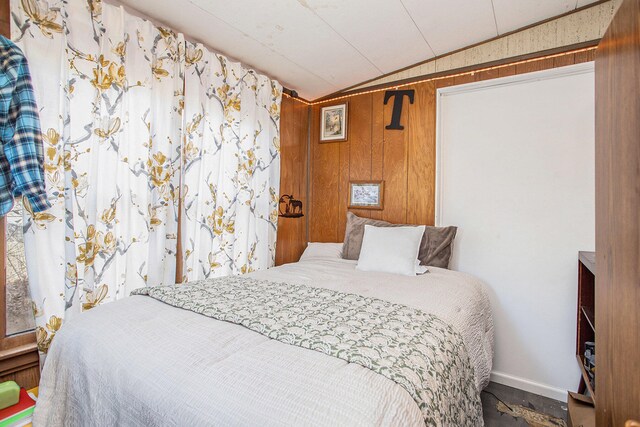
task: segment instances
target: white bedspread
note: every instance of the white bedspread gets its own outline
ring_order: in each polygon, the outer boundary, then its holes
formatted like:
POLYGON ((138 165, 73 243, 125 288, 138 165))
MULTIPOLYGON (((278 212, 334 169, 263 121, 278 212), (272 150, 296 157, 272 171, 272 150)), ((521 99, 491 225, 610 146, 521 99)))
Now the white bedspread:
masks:
MULTIPOLYGON (((390 380, 361 366, 316 352, 275 341, 237 325, 219 321, 188 311, 169 306, 150 297, 135 296, 95 308, 64 325, 51 347, 42 375, 40 394, 34 417, 34 426, 82 426, 291 425, 302 426, 425 425, 418 406, 403 388, 390 380)), ((355 261, 315 258, 252 274, 255 278, 305 284, 380 298, 418 308, 437 315, 454 326, 462 335, 473 364, 479 390, 488 383, 492 357, 493 329, 489 301, 482 282, 466 274, 435 268, 423 276, 413 277, 356 271, 355 261)))

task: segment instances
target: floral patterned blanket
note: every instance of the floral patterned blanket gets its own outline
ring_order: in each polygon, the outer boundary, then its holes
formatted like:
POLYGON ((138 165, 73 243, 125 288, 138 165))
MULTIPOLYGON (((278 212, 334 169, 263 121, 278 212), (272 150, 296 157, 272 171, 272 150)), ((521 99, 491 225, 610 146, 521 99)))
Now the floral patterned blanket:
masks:
POLYGON ((273 282, 235 276, 194 282, 183 285, 141 288, 133 291, 131 295, 146 295, 170 305, 195 312, 215 319, 240 325, 275 340, 324 353, 365 367, 393 381, 405 389, 416 402, 428 426, 474 426, 483 424, 480 396, 475 383, 473 369, 462 338, 452 327, 437 317, 420 310, 374 298, 308 286, 273 282))

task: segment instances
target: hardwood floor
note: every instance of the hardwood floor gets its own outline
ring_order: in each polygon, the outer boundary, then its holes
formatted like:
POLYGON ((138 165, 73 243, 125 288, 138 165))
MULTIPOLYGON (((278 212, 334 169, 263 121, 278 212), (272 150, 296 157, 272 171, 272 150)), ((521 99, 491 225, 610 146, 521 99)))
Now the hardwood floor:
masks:
POLYGON ((540 426, 559 427, 566 426, 566 403, 555 400, 503 385, 492 382, 481 394, 485 427, 506 426, 540 426), (509 409, 502 406, 503 413, 498 409, 499 399, 510 407, 513 412, 510 413, 509 409), (515 412, 518 418, 510 414, 515 412))

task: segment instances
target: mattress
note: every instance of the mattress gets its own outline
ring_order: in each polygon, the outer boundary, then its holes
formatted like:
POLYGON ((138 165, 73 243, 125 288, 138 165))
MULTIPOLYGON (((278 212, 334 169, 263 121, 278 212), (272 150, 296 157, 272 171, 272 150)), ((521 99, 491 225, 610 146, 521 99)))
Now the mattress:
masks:
MULTIPOLYGON (((88 311, 65 324, 51 346, 42 375, 40 395, 34 416, 34 425, 75 426, 268 425, 350 426, 369 425, 425 425, 420 410, 406 390, 394 382, 362 366, 318 352, 282 343, 235 324, 216 320, 142 296, 133 296, 88 311)), ((488 297, 482 281, 462 273, 435 268, 425 275, 414 277, 357 271, 356 262, 334 258, 316 257, 250 275, 256 279, 308 285, 372 297, 417 308, 445 320, 461 334, 473 366, 478 392, 488 383, 492 357, 493 327, 488 297)))

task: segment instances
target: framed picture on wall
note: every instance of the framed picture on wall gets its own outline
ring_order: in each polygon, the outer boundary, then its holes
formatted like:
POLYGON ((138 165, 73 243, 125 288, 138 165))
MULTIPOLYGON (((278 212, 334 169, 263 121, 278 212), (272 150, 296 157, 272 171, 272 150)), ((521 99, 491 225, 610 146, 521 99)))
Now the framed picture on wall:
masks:
POLYGON ((384 185, 384 181, 350 181, 349 202, 349 208, 360 209, 370 209, 383 210, 384 185))
POLYGON ((348 108, 348 103, 347 103, 323 107, 321 110, 320 133, 320 142, 330 142, 345 141, 347 140, 348 108))

